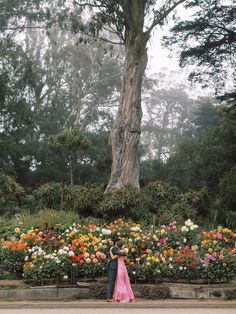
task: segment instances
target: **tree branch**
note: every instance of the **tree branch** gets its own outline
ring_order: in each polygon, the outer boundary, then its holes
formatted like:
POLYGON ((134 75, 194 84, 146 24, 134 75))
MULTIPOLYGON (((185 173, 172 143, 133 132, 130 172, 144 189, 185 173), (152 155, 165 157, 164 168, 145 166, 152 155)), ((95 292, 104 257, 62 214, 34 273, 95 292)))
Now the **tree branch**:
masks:
MULTIPOLYGON (((175 3, 168 9, 162 13, 161 12, 160 10, 159 12, 160 14, 156 17, 154 19, 152 24, 146 32, 148 34, 150 34, 152 30, 166 18, 177 6, 186 1, 187 0, 180 0, 175 3)), ((164 4, 163 8, 163 10, 165 6, 164 4)))

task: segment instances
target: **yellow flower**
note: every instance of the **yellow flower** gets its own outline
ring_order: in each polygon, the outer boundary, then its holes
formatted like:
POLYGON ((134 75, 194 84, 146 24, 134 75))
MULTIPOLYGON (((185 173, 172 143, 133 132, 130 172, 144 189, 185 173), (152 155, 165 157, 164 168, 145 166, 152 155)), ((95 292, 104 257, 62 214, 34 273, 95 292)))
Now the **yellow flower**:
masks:
POLYGON ((166 251, 168 250, 164 250, 163 254, 165 258, 166 257, 167 257, 168 252, 166 251))
POLYGON ((15 233, 19 234, 21 232, 20 228, 16 227, 18 228, 15 228, 15 233))
POLYGON ((161 272, 159 268, 157 271, 157 273, 160 273, 161 272))

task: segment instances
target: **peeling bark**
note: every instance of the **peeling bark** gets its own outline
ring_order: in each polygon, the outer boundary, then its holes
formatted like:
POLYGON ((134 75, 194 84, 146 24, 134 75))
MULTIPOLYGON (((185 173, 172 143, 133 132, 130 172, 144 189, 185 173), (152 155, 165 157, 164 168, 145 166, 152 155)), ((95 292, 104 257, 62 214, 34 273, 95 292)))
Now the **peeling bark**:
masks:
POLYGON ((129 14, 126 15, 125 45, 125 62, 122 83, 121 98, 114 126, 110 136, 110 141, 112 149, 112 160, 113 160, 110 179, 109 183, 105 192, 107 194, 111 193, 125 185, 130 185, 139 188, 139 162, 138 149, 141 131, 141 120, 142 116, 141 99, 141 91, 143 75, 148 61, 146 45, 149 38, 149 33, 143 32, 144 14, 144 1, 137 0, 127 1, 125 9, 129 14))

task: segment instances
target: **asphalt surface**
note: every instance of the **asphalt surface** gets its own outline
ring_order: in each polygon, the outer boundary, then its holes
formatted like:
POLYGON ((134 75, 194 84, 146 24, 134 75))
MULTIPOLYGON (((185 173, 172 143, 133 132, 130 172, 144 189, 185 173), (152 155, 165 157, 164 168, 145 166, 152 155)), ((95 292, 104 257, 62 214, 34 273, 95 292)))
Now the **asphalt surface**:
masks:
MULTIPOLYGON (((236 300, 229 301, 221 300, 214 300, 176 299, 154 300, 137 299, 134 303, 108 303, 104 300, 95 300, 89 299, 91 300, 45 301, 0 301, 0 313, 31 313, 38 313, 38 309, 42 310, 46 309, 49 311, 43 313, 61 313, 65 314, 65 308, 67 313, 85 313, 100 313, 104 314, 109 312, 113 314, 118 313, 125 313, 125 311, 118 312, 122 310, 127 310, 131 313, 143 313, 142 310, 154 311, 175 309, 177 313, 181 309, 185 313, 184 309, 188 309, 188 313, 190 313, 189 309, 191 309, 191 314, 195 313, 194 310, 205 310, 196 312, 197 313, 207 313, 206 309, 218 311, 219 310, 233 310, 232 313, 236 314, 236 300), (15 311, 19 309, 19 312, 15 311)), ((173 313, 168 311, 164 313, 173 313)))
MULTIPOLYGON (((205 309, 201 308, 195 309, 155 309, 157 308, 147 309, 144 308, 140 309, 127 309, 129 308, 119 309, 117 308, 113 309, 109 308, 105 309, 97 308, 99 309, 86 309, 66 309, 66 314, 124 314, 163 314, 219 314, 236 314, 236 309, 205 309)), ((0 314, 65 314, 65 309, 0 309, 0 314)))

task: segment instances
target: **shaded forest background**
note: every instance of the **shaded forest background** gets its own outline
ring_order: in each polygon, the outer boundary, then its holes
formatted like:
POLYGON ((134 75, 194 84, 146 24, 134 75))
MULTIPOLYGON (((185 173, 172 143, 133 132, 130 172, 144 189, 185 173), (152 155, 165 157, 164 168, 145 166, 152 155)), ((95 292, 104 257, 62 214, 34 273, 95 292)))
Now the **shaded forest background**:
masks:
MULTIPOLYGON (((141 160, 140 177, 141 190, 130 187, 123 188, 109 196, 103 194, 109 178, 111 166, 111 153, 109 145, 109 137, 119 100, 123 55, 123 48, 89 38, 84 42, 80 36, 62 28, 58 25, 52 25, 49 30, 35 28, 30 24, 19 31, 11 30, 1 14, 0 72, 0 215, 9 217, 27 211, 33 214, 44 208, 69 211, 74 210, 82 216, 92 216, 109 220, 120 216, 131 217, 136 220, 145 220, 149 223, 165 223, 175 219, 181 220, 191 218, 211 226, 221 223, 231 227, 236 227, 236 140, 235 136, 236 124, 236 110, 234 86, 228 91, 224 85, 229 73, 234 85, 234 49, 236 41, 235 31, 231 40, 226 42, 231 48, 222 50, 225 43, 220 43, 221 51, 211 60, 206 58, 205 52, 199 53, 186 46, 184 35, 189 29, 187 23, 181 22, 172 29, 176 42, 165 37, 165 44, 180 45, 182 66, 191 62, 200 68, 206 66, 210 70, 200 77, 196 70, 191 78, 215 87, 217 96, 211 98, 194 94, 188 86, 173 80, 173 74, 178 77, 178 73, 160 73, 155 77, 146 77, 142 91, 144 116, 141 142, 139 152, 141 160), (230 55, 233 67, 225 62, 230 55)), ((232 21, 227 21, 223 11, 221 20, 226 29, 232 21)), ((195 28, 195 36, 203 30, 195 28)), ((203 28, 207 35, 207 27, 203 28)))

